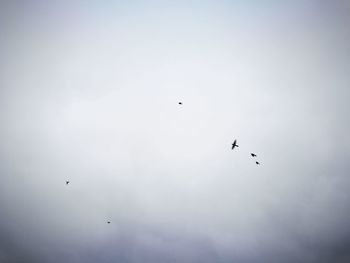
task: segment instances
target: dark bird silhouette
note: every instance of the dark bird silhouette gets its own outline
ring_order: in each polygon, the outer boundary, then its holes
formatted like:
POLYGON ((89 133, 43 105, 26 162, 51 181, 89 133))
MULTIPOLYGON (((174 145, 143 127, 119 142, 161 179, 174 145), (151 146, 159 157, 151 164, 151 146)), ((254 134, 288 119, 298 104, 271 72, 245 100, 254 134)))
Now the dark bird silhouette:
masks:
POLYGON ((182 105, 182 102, 178 102, 179 105, 182 105))
POLYGON ((232 145, 232 151, 235 147, 239 147, 239 145, 237 145, 237 140, 234 140, 234 141, 232 145))
POLYGON ((66 181, 66 185, 67 185, 71 182, 68 181, 66 181))
POLYGON ((109 224, 112 222, 108 221, 106 222, 109 224))
POLYGON ((260 164, 257 160, 256 163, 257 165, 261 165, 260 164))
POLYGON ((257 155, 253 153, 251 153, 252 158, 253 157, 256 157, 257 155))

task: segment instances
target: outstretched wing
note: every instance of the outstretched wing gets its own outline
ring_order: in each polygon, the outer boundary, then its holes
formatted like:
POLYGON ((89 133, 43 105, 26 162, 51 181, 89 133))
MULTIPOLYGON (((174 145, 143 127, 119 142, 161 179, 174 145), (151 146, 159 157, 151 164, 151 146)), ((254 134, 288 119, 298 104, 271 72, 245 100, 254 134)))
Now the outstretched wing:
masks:
POLYGON ((234 140, 233 144, 232 145, 232 149, 234 149, 235 148, 237 144, 236 145, 237 140, 234 140))

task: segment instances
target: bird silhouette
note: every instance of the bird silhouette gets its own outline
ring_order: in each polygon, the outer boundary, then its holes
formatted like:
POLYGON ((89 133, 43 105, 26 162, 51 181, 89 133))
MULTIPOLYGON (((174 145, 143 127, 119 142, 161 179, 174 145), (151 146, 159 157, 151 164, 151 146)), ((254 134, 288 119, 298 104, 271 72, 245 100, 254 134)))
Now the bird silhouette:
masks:
POLYGON ((239 145, 237 145, 237 140, 234 140, 233 144, 232 142, 232 151, 235 147, 239 147, 239 145))
POLYGON ((179 105, 182 105, 182 102, 178 102, 179 105))
POLYGON ((251 153, 252 158, 253 157, 256 157, 257 155, 253 153, 251 153))
POLYGON ((257 160, 256 163, 257 165, 261 165, 260 164, 257 160))
POLYGON ((108 221, 106 222, 109 224, 112 222, 108 221))
POLYGON ((66 185, 67 185, 71 182, 68 181, 66 181, 66 185))

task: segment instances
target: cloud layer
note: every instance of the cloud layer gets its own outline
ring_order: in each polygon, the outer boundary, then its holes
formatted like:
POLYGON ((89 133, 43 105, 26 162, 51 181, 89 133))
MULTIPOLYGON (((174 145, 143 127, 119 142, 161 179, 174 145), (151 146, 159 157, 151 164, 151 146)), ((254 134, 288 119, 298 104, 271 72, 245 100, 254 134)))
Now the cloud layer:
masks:
POLYGON ((345 1, 272 1, 263 4, 256 1, 204 1, 176 2, 161 1, 49 2, 33 1, 29 4, 20 1, 0 4, 1 27, 0 60, 0 262, 190 262, 349 262, 350 250, 349 139, 349 111, 350 57, 349 4, 345 1), (233 139, 238 139, 240 147, 232 152, 230 148, 233 139), (249 152, 255 152, 261 165, 257 167, 249 152))

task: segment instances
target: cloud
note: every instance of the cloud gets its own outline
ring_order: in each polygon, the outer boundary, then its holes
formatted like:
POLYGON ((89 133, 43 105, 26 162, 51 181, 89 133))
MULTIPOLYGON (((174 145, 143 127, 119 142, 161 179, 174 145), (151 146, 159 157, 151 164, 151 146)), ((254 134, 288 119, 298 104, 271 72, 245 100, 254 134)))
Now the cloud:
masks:
POLYGON ((31 6, 20 2, 1 4, 1 31, 5 37, 0 44, 0 158, 0 262, 174 262, 346 262, 349 258, 349 190, 348 165, 350 145, 348 135, 349 36, 347 6, 342 0, 329 4, 324 1, 277 1, 262 5, 253 1, 248 3, 208 2, 121 2, 99 4, 75 2, 45 3, 36 0, 31 6), (255 152, 262 165, 256 166, 249 152, 255 152), (233 152, 230 148, 235 138, 241 147, 233 152))

